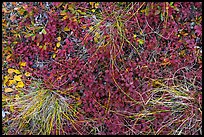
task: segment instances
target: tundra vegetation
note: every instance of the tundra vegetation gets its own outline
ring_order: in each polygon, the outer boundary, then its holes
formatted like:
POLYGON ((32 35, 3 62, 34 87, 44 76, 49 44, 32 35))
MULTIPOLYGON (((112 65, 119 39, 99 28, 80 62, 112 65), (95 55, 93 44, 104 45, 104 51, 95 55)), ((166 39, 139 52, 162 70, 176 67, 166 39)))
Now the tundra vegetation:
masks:
POLYGON ((47 135, 53 134, 58 135, 116 135, 202 135, 202 18, 202 2, 196 2, 2 2, 2 9, 2 131, 3 135, 34 135, 38 134, 47 135))

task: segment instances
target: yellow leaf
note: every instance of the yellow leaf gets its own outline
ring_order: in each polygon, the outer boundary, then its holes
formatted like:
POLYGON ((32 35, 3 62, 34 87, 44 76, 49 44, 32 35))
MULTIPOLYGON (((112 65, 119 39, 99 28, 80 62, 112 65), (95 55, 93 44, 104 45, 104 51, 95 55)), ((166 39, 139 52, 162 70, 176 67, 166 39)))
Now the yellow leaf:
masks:
POLYGON ((22 73, 18 70, 13 71, 17 74, 18 74, 22 73))
POLYGON ((17 44, 19 42, 15 41, 14 40, 13 44, 17 44))
POLYGON ((16 87, 23 88, 24 87, 24 83, 22 81, 18 82, 18 83, 16 87))
POLYGON ((60 47, 60 43, 59 41, 56 45, 58 48, 60 47))
POLYGON ((141 34, 139 35, 143 35, 143 31, 138 32, 141 34))
POLYGON ((162 81, 160 80, 155 80, 152 82, 152 86, 155 88, 157 88, 161 86, 162 85, 162 81))
POLYGON ((9 86, 10 86, 16 83, 16 81, 14 80, 9 80, 8 85, 9 86))
POLYGON ((2 95, 2 102, 8 101, 9 99, 9 97, 3 94, 2 95))
POLYGON ((96 42, 98 42, 98 38, 94 37, 94 42, 98 43, 96 42))
POLYGON ((90 31, 93 31, 93 27, 91 26, 89 27, 90 31))
POLYGON ((64 16, 62 15, 66 15, 67 12, 64 10, 65 11, 61 11, 60 15, 64 16))
POLYGON ((83 12, 81 10, 77 10, 78 14, 79 13, 83 12))
POLYGON ((68 26, 64 28, 64 31, 70 31, 70 28, 68 26))
POLYGON ((11 88, 5 88, 5 92, 8 93, 8 92, 12 92, 14 90, 11 88))
POLYGON ((45 44, 43 47, 43 50, 46 50, 47 48, 45 44))
POLYGON ((74 11, 73 5, 69 5, 68 8, 70 11, 74 11))
POLYGON ((25 76, 29 77, 27 76, 30 76, 30 74, 31 73, 27 72, 26 71, 25 76))
POLYGON ((10 111, 13 112, 14 112, 14 106, 12 104, 10 107, 10 111))
POLYGON ((62 19, 62 20, 66 20, 68 17, 66 14, 62 19))
POLYGON ((9 77, 8 76, 4 76, 4 86, 6 86, 7 81, 8 83, 9 77))
POLYGON ((61 41, 61 37, 58 37, 57 40, 60 41, 61 41))
POLYGON ((25 11, 22 7, 20 10, 17 11, 21 14, 19 15, 23 15, 25 11))
POLYGON ((75 22, 77 22, 77 19, 75 18, 72 20, 75 22))
POLYGON ((13 69, 8 69, 8 73, 11 74, 16 71, 13 69))
POLYGON ((55 58, 56 56, 56 54, 53 54, 52 57, 55 58))
POLYGON ((17 93, 15 96, 15 99, 19 99, 19 95, 17 93))
POLYGON ((36 35, 32 36, 32 41, 34 41, 34 40, 36 36, 34 36, 36 35))
POLYGON ((140 43, 138 44, 142 44, 140 45, 144 44, 144 40, 140 39, 139 39, 136 41, 140 43))
POLYGON ((97 1, 95 4, 95 8, 98 8, 99 4, 97 1))
POLYGON ((30 37, 34 34, 26 34, 25 37, 26 38, 30 37))
POLYGON ((4 76, 4 81, 8 81, 9 77, 10 76, 4 76))
POLYGON ((180 51, 179 55, 180 57, 184 57, 186 54, 185 50, 181 50, 183 51, 180 51))
POLYGON ((89 3, 92 7, 93 8, 94 7, 94 3, 96 2, 89 2, 89 3))
POLYGON ((95 9, 90 10, 93 12, 95 12, 95 9))
POLYGON ((43 34, 47 34, 46 30, 44 28, 42 31, 43 34))
POLYGON ((100 34, 97 32, 95 32, 95 37, 98 38, 100 37, 100 34))
POLYGON ((26 62, 20 62, 19 64, 21 67, 26 66, 26 62))
POLYGON ((80 12, 81 15, 86 15, 86 12, 80 12))
POLYGON ((14 76, 14 80, 17 81, 21 81, 21 76, 23 75, 17 75, 19 76, 14 76))

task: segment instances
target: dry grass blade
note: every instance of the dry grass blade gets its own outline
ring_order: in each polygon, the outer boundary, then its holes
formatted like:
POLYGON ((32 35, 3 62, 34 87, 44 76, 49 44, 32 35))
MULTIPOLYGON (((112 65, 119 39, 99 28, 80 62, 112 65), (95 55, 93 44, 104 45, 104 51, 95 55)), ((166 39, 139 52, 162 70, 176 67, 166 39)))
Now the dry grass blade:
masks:
POLYGON ((18 128, 18 129, 15 134, 39 134, 43 135, 56 134, 61 134, 63 131, 63 126, 62 124, 66 122, 73 123, 77 120, 77 114, 76 116, 77 111, 72 106, 75 104, 71 103, 71 98, 66 99, 59 95, 54 93, 56 91, 44 90, 46 89, 35 88, 38 90, 32 90, 29 94, 25 95, 18 99, 14 100, 11 104, 6 106, 12 106, 16 108, 16 112, 18 115, 13 118, 9 128, 11 129, 14 128, 18 128), (64 114, 66 114, 66 117, 64 117, 64 114))

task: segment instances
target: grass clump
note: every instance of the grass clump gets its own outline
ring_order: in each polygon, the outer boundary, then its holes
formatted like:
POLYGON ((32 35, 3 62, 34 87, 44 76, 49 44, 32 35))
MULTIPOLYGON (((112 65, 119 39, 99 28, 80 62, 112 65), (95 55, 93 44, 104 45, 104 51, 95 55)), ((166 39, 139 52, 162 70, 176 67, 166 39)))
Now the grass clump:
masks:
POLYGON ((46 89, 40 88, 39 83, 35 84, 32 84, 38 87, 31 87, 29 91, 26 95, 22 95, 20 98, 16 98, 12 100, 12 101, 8 106, 15 108, 15 111, 12 118, 5 120, 4 124, 6 124, 10 123, 9 126, 10 131, 4 134, 31 134, 29 135, 40 134, 44 135, 51 134, 55 134, 59 135, 62 134, 66 134, 65 127, 62 123, 67 123, 66 126, 71 125, 73 125, 77 118, 77 111, 75 106, 74 108, 74 100, 70 97, 71 98, 67 97, 66 98, 57 93, 57 91, 53 91, 46 89), (9 133, 13 130, 11 129, 16 129, 14 133, 9 133))

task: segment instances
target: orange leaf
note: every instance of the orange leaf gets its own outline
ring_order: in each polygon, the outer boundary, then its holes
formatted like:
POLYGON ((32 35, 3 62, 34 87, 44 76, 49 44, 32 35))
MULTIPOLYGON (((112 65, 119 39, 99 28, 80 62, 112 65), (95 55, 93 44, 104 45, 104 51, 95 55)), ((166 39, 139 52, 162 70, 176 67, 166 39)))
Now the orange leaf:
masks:
POLYGON ((11 16, 10 19, 12 22, 16 19, 16 18, 15 14, 11 16))

